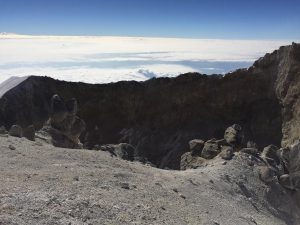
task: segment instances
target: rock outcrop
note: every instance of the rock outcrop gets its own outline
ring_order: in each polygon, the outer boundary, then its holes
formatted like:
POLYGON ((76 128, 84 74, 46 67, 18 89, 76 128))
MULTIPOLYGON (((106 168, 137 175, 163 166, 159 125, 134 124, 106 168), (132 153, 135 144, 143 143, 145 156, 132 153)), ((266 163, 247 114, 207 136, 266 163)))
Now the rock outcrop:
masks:
POLYGON ((66 102, 58 95, 53 95, 51 99, 50 108, 50 118, 46 123, 44 129, 50 134, 51 138, 52 144, 57 147, 70 148, 83 148, 79 138, 81 134, 85 129, 85 122, 76 115, 78 107, 76 99, 72 98, 72 99, 66 102))
MULTIPOLYGON (((49 101, 55 93, 65 99, 76 98, 80 106, 77 115, 86 122, 86 130, 80 137, 81 142, 88 148, 109 143, 128 143, 135 147, 139 155, 146 158, 159 167, 166 168, 179 169, 181 156, 188 147, 188 141, 197 138, 205 140, 214 137, 218 140, 223 138, 226 128, 235 123, 240 124, 243 128, 243 139, 254 141, 259 149, 271 144, 278 146, 286 147, 296 141, 300 135, 300 44, 292 44, 266 55, 255 62, 253 66, 224 75, 214 75, 210 76, 193 73, 181 75, 175 78, 165 78, 151 79, 145 82, 122 82, 97 85, 59 81, 45 77, 29 77, 17 84, 5 89, 0 100, 0 126, 4 125, 8 130, 13 124, 18 124, 24 128, 33 124, 36 129, 40 129, 48 118, 51 111, 49 101)), ((242 139, 237 134, 237 143, 242 139)), ((233 134, 232 130, 228 133, 228 137, 233 134)))

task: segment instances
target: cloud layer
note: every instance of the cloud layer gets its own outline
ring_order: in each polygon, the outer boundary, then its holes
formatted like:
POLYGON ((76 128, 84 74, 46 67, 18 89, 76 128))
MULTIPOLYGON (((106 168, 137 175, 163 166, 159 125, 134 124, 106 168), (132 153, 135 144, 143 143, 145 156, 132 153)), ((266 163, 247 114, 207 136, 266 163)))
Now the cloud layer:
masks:
POLYGON ((187 72, 199 72, 209 74, 217 73, 220 74, 242 67, 247 67, 253 63, 253 61, 267 53, 276 49, 280 46, 290 44, 291 41, 218 40, 196 39, 156 38, 122 37, 89 37, 67 36, 29 36, 8 34, 0 35, 0 82, 1 82, 12 76, 45 75, 59 79, 71 81, 81 81, 91 83, 101 83, 114 82, 122 80, 135 80, 140 81, 148 79, 152 77, 173 76, 187 72))

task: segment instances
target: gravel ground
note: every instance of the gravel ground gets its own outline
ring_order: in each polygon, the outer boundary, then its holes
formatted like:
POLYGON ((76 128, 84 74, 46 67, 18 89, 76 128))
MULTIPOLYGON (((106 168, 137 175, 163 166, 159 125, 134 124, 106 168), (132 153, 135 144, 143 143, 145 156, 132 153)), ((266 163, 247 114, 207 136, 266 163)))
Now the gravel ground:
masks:
POLYGON ((225 162, 219 158, 214 159, 202 167, 195 170, 179 171, 162 170, 138 163, 125 161, 112 156, 106 152, 66 149, 56 148, 39 140, 32 142, 23 138, 5 137, 0 137, 0 225, 58 224, 67 225, 80 225, 97 224, 106 225, 142 224, 215 225, 246 225, 297 224, 295 206, 290 203, 291 196, 275 182, 273 187, 267 186, 258 179, 257 169, 261 163, 250 160, 248 155, 239 153, 230 161, 225 162))

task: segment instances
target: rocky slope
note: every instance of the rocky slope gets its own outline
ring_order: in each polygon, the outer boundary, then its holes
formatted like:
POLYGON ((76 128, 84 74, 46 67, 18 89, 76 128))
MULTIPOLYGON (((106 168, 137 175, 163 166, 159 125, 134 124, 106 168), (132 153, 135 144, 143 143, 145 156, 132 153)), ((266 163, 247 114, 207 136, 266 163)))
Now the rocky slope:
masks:
POLYGON ((140 154, 161 168, 169 168, 178 169, 181 155, 188 149, 188 141, 195 138, 206 140, 213 137, 222 138, 226 128, 235 123, 240 124, 244 129, 246 140, 254 140, 261 149, 269 144, 284 145, 293 143, 300 135, 300 102, 299 98, 300 86, 300 44, 295 44, 284 47, 256 61, 252 67, 235 71, 224 76, 218 75, 209 76, 198 74, 187 74, 174 78, 166 78, 152 79, 145 82, 123 82, 95 85, 80 83, 72 83, 55 80, 45 77, 30 77, 5 92, 0 100, 0 123, 8 128, 13 124, 18 124, 24 127, 33 124, 38 130, 48 118, 50 110, 50 100, 53 94, 58 94, 66 100, 76 97, 79 107, 78 115, 86 122, 86 131, 80 138, 87 148, 91 148, 97 144, 102 144, 126 142, 132 144, 140 154))
POLYGON ((140 164, 136 162, 128 162, 112 156, 108 152, 57 148, 38 139, 34 142, 21 138, 17 138, 3 135, 0 140, 0 223, 5 225, 50 224, 102 225, 121 224, 191 225, 230 225, 234 224, 245 225, 297 225, 300 220, 299 208, 295 203, 300 200, 296 195, 281 187, 275 179, 269 186, 260 181, 258 177, 258 170, 262 162, 254 159, 243 153, 236 153, 232 160, 226 162, 218 157, 195 170, 179 171, 163 170, 140 164))

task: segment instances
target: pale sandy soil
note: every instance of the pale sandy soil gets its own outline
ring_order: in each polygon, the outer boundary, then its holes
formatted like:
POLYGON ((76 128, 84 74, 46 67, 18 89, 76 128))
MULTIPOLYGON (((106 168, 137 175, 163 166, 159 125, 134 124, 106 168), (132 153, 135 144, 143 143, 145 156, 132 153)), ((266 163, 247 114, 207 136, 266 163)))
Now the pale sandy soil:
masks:
POLYGON ((128 162, 111 156, 106 152, 64 149, 56 148, 40 141, 32 142, 27 140, 10 137, 0 137, 0 225, 59 224, 69 225, 97 224, 102 225, 123 224, 174 224, 183 225, 187 224, 196 225, 246 225, 297 224, 291 216, 293 208, 286 206, 284 201, 290 200, 284 189, 276 185, 272 188, 262 183, 257 177, 257 166, 248 166, 249 156, 244 154, 238 154, 224 166, 224 161, 218 158, 197 170, 179 171, 170 171, 157 169, 135 162, 128 162), (273 205, 265 200, 271 197, 276 199, 273 205), (273 208, 276 203, 280 211, 273 208))

